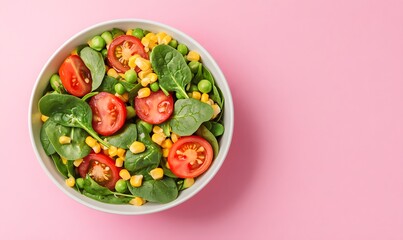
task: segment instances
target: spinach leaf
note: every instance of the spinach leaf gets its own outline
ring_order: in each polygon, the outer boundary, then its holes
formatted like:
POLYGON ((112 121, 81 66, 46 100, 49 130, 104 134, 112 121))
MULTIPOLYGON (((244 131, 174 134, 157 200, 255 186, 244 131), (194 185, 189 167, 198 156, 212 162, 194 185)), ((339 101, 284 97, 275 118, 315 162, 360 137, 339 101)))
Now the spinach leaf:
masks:
POLYGON ((113 192, 107 188, 100 185, 87 174, 85 178, 84 179, 83 189, 87 192, 92 194, 101 195, 108 195, 113 194, 113 192))
POLYGON ((39 109, 42 114, 51 117, 53 121, 67 127, 78 127, 83 129, 99 142, 106 147, 110 147, 110 144, 102 140, 94 130, 92 127, 92 111, 89 105, 84 101, 74 96, 66 94, 49 94, 42 97, 39 101, 39 109))
POLYGON ((67 127, 57 123, 50 118, 46 121, 47 123, 45 130, 47 136, 48 136, 49 140, 56 151, 59 155, 69 160, 74 160, 82 158, 86 156, 90 153, 91 149, 85 142, 85 140, 88 135, 83 129, 74 127, 67 127), (58 139, 62 136, 66 136, 71 138, 71 142, 67 144, 61 144, 58 139))
POLYGON ((172 178, 179 178, 174 174, 173 174, 171 170, 168 168, 167 168, 166 164, 167 160, 164 158, 162 158, 161 163, 160 165, 163 170, 165 176, 172 178))
POLYGON ((107 138, 107 142, 108 142, 114 146, 121 148, 128 149, 129 149, 130 145, 137 139, 137 128, 135 124, 127 124, 115 134, 114 135, 107 138))
POLYGON ((67 161, 66 166, 68 174, 67 173, 68 177, 73 177, 75 178, 77 174, 76 173, 74 163, 74 161, 67 161))
POLYGON ((219 145, 217 140, 213 134, 203 125, 201 125, 199 129, 196 132, 197 135, 204 138, 205 139, 209 142, 213 149, 214 157, 214 159, 217 155, 219 151, 219 145))
POLYGON ((213 110, 211 106, 207 104, 195 99, 190 98, 188 99, 180 99, 175 102, 173 115, 170 121, 170 125, 172 129, 172 131, 181 136, 189 136, 193 134, 199 128, 202 123, 211 119, 213 115, 213 110))
POLYGON ((87 94, 81 98, 84 102, 85 101, 90 98, 98 94, 100 92, 91 92, 87 94))
POLYGON ((101 84, 96 90, 99 92, 108 92, 112 94, 115 94, 116 92, 114 88, 115 84, 118 83, 118 80, 115 78, 105 75, 101 84))
POLYGON ((149 171, 155 168, 159 165, 162 155, 160 147, 155 143, 151 139, 147 132, 146 128, 142 124, 138 124, 137 127, 138 136, 138 140, 142 142, 146 145, 146 149, 144 152, 135 154, 130 151, 126 151, 126 154, 124 163, 124 167, 133 174, 144 174, 142 175, 148 174, 149 171))
POLYGON ((105 74, 106 69, 103 57, 101 53, 89 47, 84 47, 80 52, 80 56, 83 61, 90 71, 91 72, 92 82, 92 90, 94 90, 98 88, 101 84, 105 74))
POLYGON ((115 204, 128 204, 134 197, 135 196, 128 197, 130 196, 126 196, 112 195, 101 195, 93 194, 84 190, 82 193, 84 195, 95 200, 106 203, 115 204))
POLYGON ((54 161, 55 166, 59 173, 61 173, 66 179, 68 176, 68 174, 67 165, 63 163, 59 155, 57 154, 52 154, 51 156, 53 163, 54 161))
POLYGON ((155 179, 144 181, 140 187, 134 187, 128 184, 128 189, 133 195, 141 197, 148 201, 152 202, 163 203, 167 203, 172 201, 176 199, 178 195, 178 189, 176 183, 174 179, 167 177, 162 178, 164 179, 157 180, 153 180, 155 179))
POLYGON ((129 93, 129 103, 133 104, 134 103, 134 99, 137 95, 138 90, 142 87, 140 83, 137 84, 129 83, 125 81, 119 80, 115 78, 106 75, 104 78, 102 83, 97 90, 97 91, 104 92, 108 92, 114 94, 116 93, 114 86, 118 83, 121 83, 129 93))
POLYGON ((151 63, 154 70, 158 76, 160 87, 166 91, 175 91, 184 97, 189 98, 184 88, 190 82, 192 78, 191 71, 180 52, 168 45, 161 44, 157 46, 153 49, 151 53, 150 58, 151 63))
POLYGON ((45 152, 47 155, 51 155, 55 153, 56 153, 56 151, 50 141, 46 133, 46 129, 51 125, 51 121, 47 121, 42 125, 40 133, 40 137, 41 143, 45 152))

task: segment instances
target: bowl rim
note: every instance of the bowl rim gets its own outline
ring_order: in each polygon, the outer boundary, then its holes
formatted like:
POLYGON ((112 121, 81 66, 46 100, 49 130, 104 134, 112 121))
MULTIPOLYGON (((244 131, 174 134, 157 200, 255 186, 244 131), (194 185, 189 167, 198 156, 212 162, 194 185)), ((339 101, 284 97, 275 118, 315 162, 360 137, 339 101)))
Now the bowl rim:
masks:
MULTIPOLYGON (((35 81, 30 98, 28 113, 28 126, 31 144, 34 150, 36 157, 46 174, 60 190, 68 196, 78 202, 90 208, 103 212, 124 215, 141 215, 159 212, 165 210, 175 207, 188 200, 201 191, 215 176, 221 167, 228 154, 230 146, 232 141, 234 125, 234 108, 230 88, 222 71, 214 59, 206 49, 194 39, 180 30, 160 22, 150 20, 134 18, 123 18, 100 22, 87 27, 72 36, 68 39, 51 55, 43 66, 35 81), (219 84, 221 90, 225 89, 225 112, 224 117, 226 121, 225 128, 226 140, 225 148, 220 145, 220 152, 215 161, 217 162, 215 168, 210 168, 208 172, 209 174, 207 178, 196 186, 192 186, 193 189, 190 194, 183 197, 179 197, 170 203, 162 204, 157 203, 147 208, 143 206, 134 209, 137 211, 114 210, 100 206, 111 205, 113 204, 101 203, 100 205, 99 202, 87 197, 83 199, 72 193, 73 189, 68 189, 55 179, 50 170, 45 164, 43 159, 36 145, 36 140, 34 134, 33 123, 34 109, 35 100, 40 82, 46 70, 52 62, 68 45, 81 36, 88 34, 92 31, 99 28, 105 31, 110 26, 120 25, 121 24, 130 24, 151 25, 163 29, 188 40, 197 48, 214 68, 219 76, 214 75, 215 79, 220 79, 219 84), (217 161, 219 156, 221 161, 217 161)), ((123 206, 121 205, 113 205, 116 206, 123 206)), ((132 208, 135 206, 129 206, 132 208)))

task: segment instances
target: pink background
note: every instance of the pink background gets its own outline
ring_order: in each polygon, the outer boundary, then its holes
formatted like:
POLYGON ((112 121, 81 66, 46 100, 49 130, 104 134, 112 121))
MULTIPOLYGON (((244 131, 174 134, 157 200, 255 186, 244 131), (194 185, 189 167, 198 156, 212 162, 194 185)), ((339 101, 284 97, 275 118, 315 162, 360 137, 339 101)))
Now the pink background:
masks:
POLYGON ((319 240, 349 239, 353 240, 403 239, 403 24, 403 1, 336 0, 332 1, 313 0, 181 1, 177 0, 159 1, 54 1, 48 0, 34 1, 2 0, 0 10, 0 62, 2 89, 0 100, 2 107, 0 148, 2 156, 0 211, 0 239, 128 239, 232 239, 319 240), (117 18, 141 18, 158 21, 175 27, 196 39, 211 53, 221 67, 232 90, 235 108, 235 127, 233 145, 221 170, 206 188, 187 202, 170 210, 145 216, 122 216, 104 213, 86 207, 67 197, 49 180, 36 159, 29 139, 27 117, 31 90, 42 67, 54 51, 75 33, 96 23, 117 18))

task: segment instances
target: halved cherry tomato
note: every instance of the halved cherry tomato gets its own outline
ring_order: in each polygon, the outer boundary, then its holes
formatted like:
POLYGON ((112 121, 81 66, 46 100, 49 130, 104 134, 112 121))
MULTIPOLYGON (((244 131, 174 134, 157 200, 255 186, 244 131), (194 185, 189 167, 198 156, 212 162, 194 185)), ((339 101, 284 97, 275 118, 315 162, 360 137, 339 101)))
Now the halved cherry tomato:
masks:
POLYGON ((159 124, 163 122, 168 119, 171 115, 173 111, 173 98, 171 94, 167 96, 160 90, 156 92, 152 92, 148 97, 138 98, 137 96, 134 100, 134 103, 137 116, 144 121, 153 124, 159 124))
POLYGON ((114 188, 116 183, 120 178, 119 174, 120 168, 116 167, 114 161, 109 157, 101 153, 91 153, 83 159, 83 162, 79 165, 78 170, 79 175, 83 178, 85 178, 87 174, 95 181, 100 185, 106 187, 111 190, 115 189, 114 188))
POLYGON ((127 113, 127 111, 124 103, 121 99, 117 97, 112 94, 105 92, 100 92, 100 93, 92 97, 89 102, 90 108, 91 106, 93 116, 92 121, 92 125, 95 131, 103 136, 107 136, 111 135, 116 132, 124 125, 127 113))
POLYGON ((171 171, 177 176, 181 178, 193 178, 198 176, 205 172, 210 166, 212 162, 213 157, 213 153, 212 146, 204 138, 197 136, 189 136, 185 137, 181 137, 178 141, 174 143, 169 153, 168 158, 168 163, 171 171))
POLYGON ((67 57, 60 67, 59 70, 59 74, 63 85, 66 90, 71 94, 78 97, 81 97, 90 92, 92 87, 92 82, 91 73, 82 60, 78 55, 71 55, 67 57))
MULTIPOLYGON (((122 35, 115 38, 110 44, 108 50, 107 57, 110 64, 117 72, 123 73, 130 69, 128 65, 129 58, 135 54, 139 54, 143 58, 148 59, 148 56, 144 49, 144 47, 139 39, 133 36, 129 35, 122 35)), ((139 70, 137 67, 137 73, 139 70)))

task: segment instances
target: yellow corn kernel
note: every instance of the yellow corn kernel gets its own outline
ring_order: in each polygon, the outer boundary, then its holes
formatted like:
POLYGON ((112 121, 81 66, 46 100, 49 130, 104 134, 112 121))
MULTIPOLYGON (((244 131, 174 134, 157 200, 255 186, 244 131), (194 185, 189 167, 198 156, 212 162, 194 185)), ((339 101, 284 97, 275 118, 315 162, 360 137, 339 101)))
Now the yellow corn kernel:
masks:
POLYGON ((149 49, 153 49, 156 45, 157 47, 157 43, 153 42, 150 42, 149 46, 148 47, 149 49))
POLYGON ((130 145, 129 150, 133 153, 140 153, 145 151, 145 147, 144 143, 137 141, 135 141, 130 145))
POLYGON ((170 169, 170 167, 168 161, 165 163, 166 168, 169 169, 170 169))
POLYGON ((75 183, 75 178, 74 177, 70 177, 65 180, 67 186, 72 187, 74 187, 75 183))
POLYGON ((195 182, 194 178, 185 178, 183 183, 183 187, 184 189, 187 188, 191 187, 194 183, 195 182))
POLYGON ((166 136, 162 133, 154 133, 151 138, 152 140, 153 141, 159 145, 163 144, 162 143, 166 138, 166 136))
POLYGON ((79 167, 80 165, 83 161, 82 157, 81 159, 78 159, 74 160, 73 164, 75 167, 79 167))
POLYGON ((115 166, 118 167, 122 167, 124 162, 124 159, 119 157, 115 160, 115 166))
POLYGON ((180 136, 175 133, 171 133, 171 139, 173 143, 177 142, 180 137, 180 136))
POLYGON ((218 117, 217 116, 221 111, 220 107, 216 104, 214 104, 212 105, 213 111, 213 117, 212 118, 218 117))
POLYGON ((193 91, 192 94, 192 98, 197 99, 195 100, 200 100, 201 98, 201 93, 198 91, 193 91))
POLYGON ((67 144, 71 143, 71 138, 67 136, 60 136, 59 139, 59 143, 62 144, 67 144))
POLYGON ((62 163, 66 165, 68 160, 65 158, 61 156, 62 163))
POLYGON ((209 99, 206 103, 210 105, 213 105, 214 103, 215 102, 211 99, 209 99))
POLYGON ((121 95, 117 93, 115 93, 115 96, 119 98, 124 102, 127 102, 129 98, 128 92, 126 92, 121 95))
POLYGON ((165 36, 166 36, 168 35, 164 32, 160 32, 156 34, 157 38, 158 45, 159 43, 160 45, 162 41, 165 36))
POLYGON ((121 78, 125 79, 125 74, 123 73, 118 73, 118 74, 121 78))
POLYGON ((144 204, 145 202, 146 201, 142 198, 140 197, 136 197, 132 199, 132 201, 131 199, 129 203, 135 206, 140 206, 144 204))
POLYGON ((138 98, 142 98, 150 96, 151 92, 150 88, 146 87, 142 88, 138 91, 138 98))
POLYGON ((161 147, 164 148, 171 148, 173 144, 172 140, 168 138, 162 142, 161 147))
POLYGON ((127 180, 129 180, 131 178, 130 174, 127 169, 122 169, 121 171, 120 169, 119 175, 122 179, 127 180))
POLYGON ((170 148, 163 148, 162 151, 163 158, 164 156, 165 158, 168 157, 170 150, 170 148))
POLYGON ((118 78, 119 76, 115 69, 111 68, 107 71, 107 75, 111 77, 118 78))
POLYGON ((85 139, 85 142, 88 146, 92 148, 93 147, 95 146, 97 142, 93 137, 89 136, 85 139))
POLYGON ((95 153, 97 153, 101 152, 101 146, 98 142, 95 144, 96 145, 92 147, 92 148, 95 153))
POLYGON ((41 116, 41 120, 42 122, 46 122, 49 118, 48 116, 42 115, 41 116))
POLYGON ((118 148, 117 151, 118 158, 119 157, 124 159, 126 151, 126 150, 122 148, 118 148))
POLYGON ((114 146, 112 146, 108 149, 108 153, 110 157, 113 157, 117 155, 117 150, 118 148, 114 146))
POLYGON ((126 35, 132 35, 133 30, 132 29, 128 29, 126 32, 126 35))
POLYGON ((142 185, 143 175, 133 175, 135 176, 131 176, 130 180, 130 184, 134 187, 140 187, 142 185))
POLYGON ((190 50, 192 51, 189 51, 186 57, 188 61, 198 61, 200 60, 200 56, 196 51, 190 50))
POLYGON ((151 68, 151 64, 150 61, 141 57, 137 57, 135 60, 135 62, 136 66, 138 66, 142 71, 147 70, 151 68))
POLYGON ((156 125, 155 125, 152 130, 153 130, 153 133, 163 133, 163 130, 160 126, 156 125))
POLYGON ((150 42, 157 42, 158 40, 157 36, 155 35, 157 34, 155 34, 151 32, 149 33, 144 37, 150 40, 150 42))
POLYGON ((136 55, 131 56, 128 61, 128 65, 129 67, 134 69, 136 66, 135 62, 138 57, 140 57, 140 55, 138 54, 134 54, 136 55))
POLYGON ((144 87, 145 87, 150 84, 150 79, 147 77, 143 78, 140 80, 141 85, 144 87))
POLYGON ((162 168, 156 168, 152 169, 149 173, 152 178, 156 180, 163 178, 164 172, 162 168))
POLYGON ((209 99, 209 95, 207 93, 203 93, 201 96, 201 99, 200 100, 205 103, 207 103, 209 99))
POLYGON ((141 44, 142 42, 143 46, 148 47, 149 43, 150 43, 150 39, 146 37, 144 37, 141 39, 141 44))
POLYGON ((160 43, 161 44, 168 44, 172 39, 172 37, 168 35, 164 37, 160 43))
POLYGON ((76 47, 75 49, 71 51, 71 55, 78 55, 78 50, 76 47))
POLYGON ((141 79, 145 78, 148 74, 152 73, 152 69, 151 68, 149 69, 144 71, 140 71, 138 74, 138 78, 141 79))

